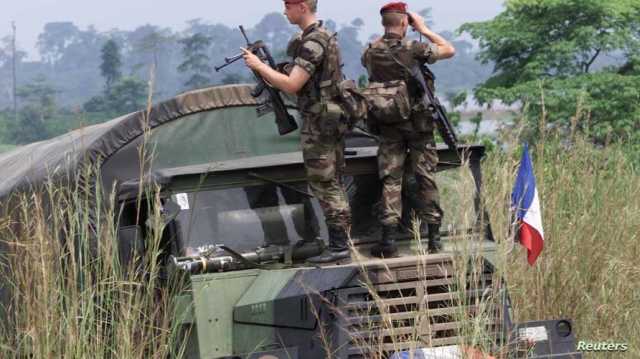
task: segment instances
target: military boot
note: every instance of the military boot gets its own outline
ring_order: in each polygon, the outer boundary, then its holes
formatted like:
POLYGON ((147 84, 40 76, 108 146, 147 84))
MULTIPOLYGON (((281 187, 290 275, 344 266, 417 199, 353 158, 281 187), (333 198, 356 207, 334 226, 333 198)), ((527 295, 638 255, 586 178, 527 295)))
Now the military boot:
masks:
POLYGON ((349 243, 348 245, 349 237, 347 231, 343 229, 333 228, 329 228, 329 246, 319 255, 307 259, 308 262, 314 264, 322 264, 335 262, 343 259, 350 258, 349 243))
POLYGON ((292 252, 294 256, 301 256, 304 258, 316 256, 322 252, 325 247, 323 240, 319 237, 311 239, 304 239, 299 241, 294 244, 292 248, 292 252))
POLYGON ((397 256, 398 250, 397 246, 395 243, 394 237, 398 235, 398 226, 394 225, 395 226, 383 226, 382 231, 382 237, 380 242, 372 247, 370 252, 372 256, 380 258, 392 258, 397 256))
POLYGON ((439 253, 442 249, 442 245, 440 241, 440 224, 434 224, 428 223, 428 242, 429 250, 433 253, 439 253))

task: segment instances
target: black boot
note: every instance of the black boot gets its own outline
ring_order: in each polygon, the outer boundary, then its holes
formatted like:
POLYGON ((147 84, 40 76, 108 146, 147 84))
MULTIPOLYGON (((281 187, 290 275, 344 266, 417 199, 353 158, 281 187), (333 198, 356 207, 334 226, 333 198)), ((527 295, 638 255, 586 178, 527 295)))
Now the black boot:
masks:
POLYGON ((442 251, 442 245, 440 241, 440 224, 434 224, 428 223, 428 242, 429 250, 433 253, 437 253, 442 251))
POLYGON ((380 242, 371 248, 371 255, 375 257, 382 258, 392 258, 397 256, 398 250, 394 238, 398 233, 398 226, 383 226, 382 231, 382 237, 380 242))
POLYGON ((312 239, 304 239, 297 242, 293 245, 292 250, 292 256, 300 258, 306 258, 316 256, 322 253, 325 247, 323 240, 319 237, 312 239))
POLYGON ((343 259, 350 258, 350 253, 348 241, 349 237, 347 231, 343 229, 333 228, 329 228, 329 245, 322 253, 317 256, 306 259, 310 263, 317 264, 332 263, 343 259))

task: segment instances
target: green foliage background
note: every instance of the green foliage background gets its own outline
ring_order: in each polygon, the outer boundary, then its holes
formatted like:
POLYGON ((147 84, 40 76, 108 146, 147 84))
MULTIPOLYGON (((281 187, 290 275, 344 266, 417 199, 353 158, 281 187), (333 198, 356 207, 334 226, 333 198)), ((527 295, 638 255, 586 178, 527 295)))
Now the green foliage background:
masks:
POLYGON ((640 2, 633 0, 613 0, 609 1, 587 0, 510 0, 505 3, 506 10, 490 21, 464 24, 461 29, 480 42, 481 50, 479 57, 484 63, 495 63, 494 74, 474 91, 479 103, 489 104, 496 99, 508 104, 520 104, 529 120, 528 139, 538 138, 544 128, 553 127, 563 128, 568 132, 580 129, 598 144, 606 144, 612 141, 629 142, 638 151, 640 140, 640 2))

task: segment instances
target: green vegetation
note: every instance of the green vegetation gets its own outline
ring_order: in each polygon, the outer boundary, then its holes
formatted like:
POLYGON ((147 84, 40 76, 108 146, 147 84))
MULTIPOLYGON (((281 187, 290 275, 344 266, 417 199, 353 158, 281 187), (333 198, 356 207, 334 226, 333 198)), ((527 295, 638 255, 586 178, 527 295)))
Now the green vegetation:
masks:
POLYGON ((8 218, 0 218, 0 248, 4 248, 0 260, 1 286, 8 284, 13 293, 10 308, 0 308, 0 313, 5 313, 0 320, 0 357, 65 358, 103 358, 107 357, 138 358, 164 358, 179 357, 182 350, 178 340, 174 314, 175 286, 168 287, 160 285, 170 280, 158 262, 163 224, 155 222, 152 229, 147 232, 145 244, 150 251, 135 263, 123 267, 119 257, 115 218, 112 205, 107 211, 102 204, 98 188, 96 198, 86 191, 85 183, 78 179, 71 188, 60 188, 49 183, 38 195, 16 198, 16 205, 11 212, 12 220, 24 224, 19 229, 10 227, 8 218), (54 210, 46 203, 56 203, 54 210))
POLYGON ((119 47, 115 41, 110 40, 102 47, 102 63, 100 67, 105 81, 105 86, 102 94, 94 97, 84 104, 83 108, 88 114, 119 115, 137 111, 143 108, 147 96, 147 84, 133 76, 122 77, 121 70, 121 63, 119 47))
MULTIPOLYGON (((640 285, 640 272, 636 261, 640 253, 640 200, 636 194, 640 191, 640 168, 629 160, 627 143, 618 143, 605 148, 596 147, 580 136, 573 142, 562 141, 563 135, 553 135, 553 139, 541 142, 532 150, 542 208, 545 234, 545 248, 536 267, 529 267, 526 260, 526 251, 519 245, 513 245, 510 230, 509 197, 520 155, 515 152, 492 152, 484 163, 485 183, 485 196, 494 231, 505 252, 504 274, 506 278, 518 321, 546 318, 572 318, 577 329, 577 337, 581 340, 628 342, 630 350, 624 356, 637 358, 640 354, 640 338, 634 334, 640 332, 640 297, 637 289, 640 285)), ((607 356, 602 352, 598 358, 607 356)))
POLYGON ((102 48, 102 63, 100 67, 101 73, 105 80, 106 89, 108 90, 120 79, 122 75, 121 71, 122 63, 120 51, 118 44, 112 39, 109 39, 102 48))
POLYGON ((190 73, 191 77, 185 83, 186 89, 201 88, 211 83, 209 77, 212 71, 212 66, 210 66, 210 60, 205 51, 211 44, 211 38, 208 37, 199 33, 197 33, 178 41, 183 46, 182 51, 185 61, 178 67, 178 71, 182 73, 190 73))
POLYGON ((640 150, 640 67, 640 3, 632 0, 599 1, 595 0, 566 1, 544 0, 512 0, 506 2, 506 10, 495 18, 485 22, 464 24, 461 29, 479 41, 481 48, 480 58, 485 62, 495 63, 495 71, 491 78, 475 90, 475 95, 481 103, 489 103, 497 99, 507 104, 520 103, 531 122, 529 138, 539 137, 545 127, 554 126, 573 132, 577 128, 598 143, 605 144, 614 141, 627 141, 640 150), (607 57, 617 60, 606 62, 607 57))
POLYGON ((45 124, 56 114, 55 96, 56 90, 51 86, 43 76, 37 78, 34 82, 17 89, 17 96, 24 105, 19 111, 17 123, 10 121, 7 122, 7 138, 11 139, 13 144, 23 144, 37 141, 50 137, 45 124))
POLYGON ((102 95, 94 97, 84 104, 83 108, 87 113, 92 114, 102 113, 105 117, 104 120, 110 119, 109 114, 113 117, 137 111, 143 109, 146 102, 148 84, 135 77, 123 77, 109 87, 105 87, 105 91, 102 95))

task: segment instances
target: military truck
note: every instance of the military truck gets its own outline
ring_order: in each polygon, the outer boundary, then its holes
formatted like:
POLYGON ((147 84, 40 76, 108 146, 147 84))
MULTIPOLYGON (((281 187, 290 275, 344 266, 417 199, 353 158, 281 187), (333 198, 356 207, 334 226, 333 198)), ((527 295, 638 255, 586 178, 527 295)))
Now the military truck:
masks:
MULTIPOLYGON (((359 130, 348 137, 343 179, 353 211, 352 259, 323 266, 308 265, 305 260, 323 249, 318 245, 296 246, 297 242, 326 237, 327 231, 319 205, 308 189, 296 132, 282 137, 275 130, 272 115, 258 116, 259 99, 252 97, 250 85, 230 85, 189 92, 154 106, 150 112, 142 111, 0 155, 0 198, 8 199, 15 191, 27 190, 51 177, 50 168, 64 168, 56 174, 78 171, 87 164, 98 164, 101 171, 91 174, 107 195, 115 190, 121 211, 118 223, 120 257, 126 262, 144 254, 148 220, 154 209, 137 207, 141 188, 159 189, 163 220, 168 224, 163 234, 164 254, 161 261, 167 273, 186 277, 187 284, 180 292, 176 319, 186 337, 187 358, 400 358, 409 353, 426 357, 443 357, 432 350, 464 351, 465 347, 479 344, 464 327, 483 316, 480 327, 495 351, 506 347, 512 357, 523 356, 548 358, 580 357, 575 351, 575 337, 568 320, 513 324, 504 283, 494 272, 496 247, 487 213, 482 209, 480 164, 485 148, 475 145, 461 146, 455 151, 443 146, 439 147, 438 177, 446 217, 442 234, 445 251, 431 255, 421 239, 420 226, 406 222, 407 231, 399 237, 400 257, 383 260, 369 257, 369 248, 381 236, 377 216, 380 196, 375 137, 359 130), (138 154, 143 145, 151 155, 146 160, 138 154), (472 266, 460 265, 461 259, 474 262, 472 266)), ((406 199, 405 218, 411 218, 411 197, 406 199)))

